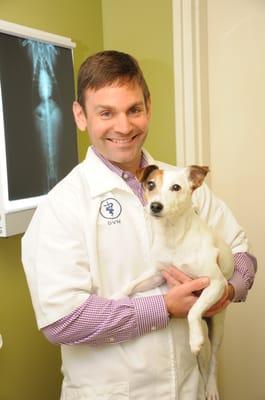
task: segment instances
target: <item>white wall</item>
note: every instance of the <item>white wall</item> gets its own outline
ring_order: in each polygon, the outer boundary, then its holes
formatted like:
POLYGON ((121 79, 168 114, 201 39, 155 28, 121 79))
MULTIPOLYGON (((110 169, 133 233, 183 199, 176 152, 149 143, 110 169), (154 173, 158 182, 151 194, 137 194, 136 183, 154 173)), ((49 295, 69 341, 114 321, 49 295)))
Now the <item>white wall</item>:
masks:
POLYGON ((264 292, 265 274, 264 264, 265 232, 265 64, 265 0, 208 0, 208 44, 209 76, 209 125, 211 144, 211 181, 213 191, 227 202, 248 234, 254 253, 258 257, 259 269, 255 284, 245 304, 235 304, 231 306, 227 315, 225 337, 221 354, 221 371, 220 376, 222 399, 229 400, 265 400, 265 385, 264 372, 265 346, 264 342, 265 334, 265 296, 264 292))

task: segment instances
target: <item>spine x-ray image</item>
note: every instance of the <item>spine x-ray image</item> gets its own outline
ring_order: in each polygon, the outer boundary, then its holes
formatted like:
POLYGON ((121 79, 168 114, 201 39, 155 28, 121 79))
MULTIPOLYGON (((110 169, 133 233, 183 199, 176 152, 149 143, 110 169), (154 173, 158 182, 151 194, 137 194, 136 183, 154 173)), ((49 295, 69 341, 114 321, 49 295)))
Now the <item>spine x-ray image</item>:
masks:
POLYGON ((36 196, 46 193, 77 164, 77 154, 76 131, 71 109, 74 98, 74 82, 71 49, 61 47, 35 40, 20 38, 0 33, 0 73, 5 132, 9 193, 10 200, 36 196))
POLYGON ((43 153, 46 160, 47 174, 47 184, 49 189, 58 181, 59 173, 59 167, 56 161, 56 155, 58 152, 58 147, 59 143, 58 139, 62 131, 63 126, 62 121, 62 112, 57 100, 54 92, 58 91, 56 78, 54 73, 54 69, 58 52, 55 46, 31 40, 23 40, 22 45, 28 47, 28 53, 33 65, 33 86, 32 90, 35 98, 35 107, 33 110, 33 115, 36 131, 40 135, 43 153))

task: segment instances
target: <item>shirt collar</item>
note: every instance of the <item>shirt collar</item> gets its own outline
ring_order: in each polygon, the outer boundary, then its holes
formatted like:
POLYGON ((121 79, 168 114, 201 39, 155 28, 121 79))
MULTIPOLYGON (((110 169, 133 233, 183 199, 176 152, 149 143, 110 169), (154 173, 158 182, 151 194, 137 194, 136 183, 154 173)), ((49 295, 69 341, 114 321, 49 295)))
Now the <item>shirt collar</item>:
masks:
MULTIPOLYGON (((102 156, 99 156, 92 147, 89 147, 87 153, 86 157, 82 164, 82 168, 89 184, 91 196, 95 197, 112 190, 115 188, 130 192, 130 188, 122 177, 123 172, 119 167, 115 166, 108 161, 104 159, 107 163, 103 162, 102 156)), ((141 163, 143 163, 143 166, 150 164, 154 164, 155 162, 147 152, 143 149, 141 163)))
MULTIPOLYGON (((91 147, 93 151, 102 162, 112 171, 122 178, 124 178, 124 174, 125 175, 133 177, 134 175, 130 172, 122 169, 116 165, 112 163, 101 154, 99 153, 95 147, 96 146, 91 146, 91 147)), ((142 150, 141 155, 141 156, 139 168, 143 168, 147 166, 149 164, 148 161, 147 156, 142 150)))

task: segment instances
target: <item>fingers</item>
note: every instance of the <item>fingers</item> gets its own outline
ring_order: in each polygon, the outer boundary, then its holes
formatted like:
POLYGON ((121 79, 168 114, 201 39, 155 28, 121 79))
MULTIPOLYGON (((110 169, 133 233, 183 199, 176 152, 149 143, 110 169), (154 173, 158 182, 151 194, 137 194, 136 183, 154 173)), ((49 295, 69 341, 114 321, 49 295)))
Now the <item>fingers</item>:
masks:
POLYGON ((171 287, 177 284, 193 280, 190 277, 176 267, 173 266, 168 268, 162 272, 163 277, 167 280, 167 282, 171 287))
POLYGON ((228 283, 228 297, 230 301, 234 301, 233 300, 235 296, 235 290, 232 284, 230 283, 228 283))
POLYGON ((185 284, 183 289, 187 294, 192 292, 196 292, 200 293, 201 290, 208 286, 209 282, 210 282, 208 277, 203 278, 193 279, 181 271, 177 268, 172 266, 166 270, 162 271, 162 275, 166 280, 169 287, 170 288, 184 284, 191 283, 191 286, 186 286, 185 284))
POLYGON ((174 278, 167 271, 164 271, 163 270, 162 275, 165 279, 169 288, 171 288, 175 286, 182 284, 174 278))
POLYGON ((190 309, 198 299, 193 293, 194 291, 203 289, 208 286, 209 282, 210 282, 209 278, 200 278, 193 280, 189 280, 181 284, 181 283, 176 284, 165 294, 164 298, 167 309, 170 315, 177 317, 186 317, 190 309))
POLYGON ((210 308, 204 315, 206 317, 211 317, 218 313, 222 311, 231 303, 230 300, 226 300, 226 301, 220 304, 218 303, 210 308))
POLYGON ((210 279, 207 277, 203 277, 188 281, 184 283, 183 282, 182 288, 185 292, 187 294, 192 294, 195 292, 200 291, 208 286, 210 282, 210 279))
POLYGON ((221 299, 215 304, 204 314, 206 317, 210 317, 214 315, 219 312, 223 311, 231 302, 229 298, 229 290, 227 286, 224 291, 224 293, 221 299))
POLYGON ((178 298, 186 299, 185 302, 190 302, 190 306, 193 305, 198 298, 194 295, 194 291, 201 290, 207 287, 208 286, 210 281, 209 278, 205 277, 206 278, 200 278, 185 282, 186 283, 174 285, 173 286, 170 290, 170 294, 171 293, 173 298, 176 294, 178 298))

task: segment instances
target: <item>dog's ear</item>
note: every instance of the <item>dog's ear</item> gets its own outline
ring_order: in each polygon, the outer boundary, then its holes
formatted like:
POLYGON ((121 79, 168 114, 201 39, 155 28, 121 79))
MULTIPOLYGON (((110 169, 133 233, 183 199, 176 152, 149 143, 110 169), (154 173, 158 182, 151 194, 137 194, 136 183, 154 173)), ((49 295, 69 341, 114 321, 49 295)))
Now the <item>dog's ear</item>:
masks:
POLYGON ((141 183, 145 182, 150 174, 155 170, 159 169, 158 166, 154 165, 148 165, 147 167, 139 169, 136 172, 136 177, 141 183))
POLYGON ((207 174, 210 170, 208 166, 202 166, 192 165, 188 167, 188 179, 190 180, 191 184, 191 189, 194 190, 200 186, 201 186, 207 174))

